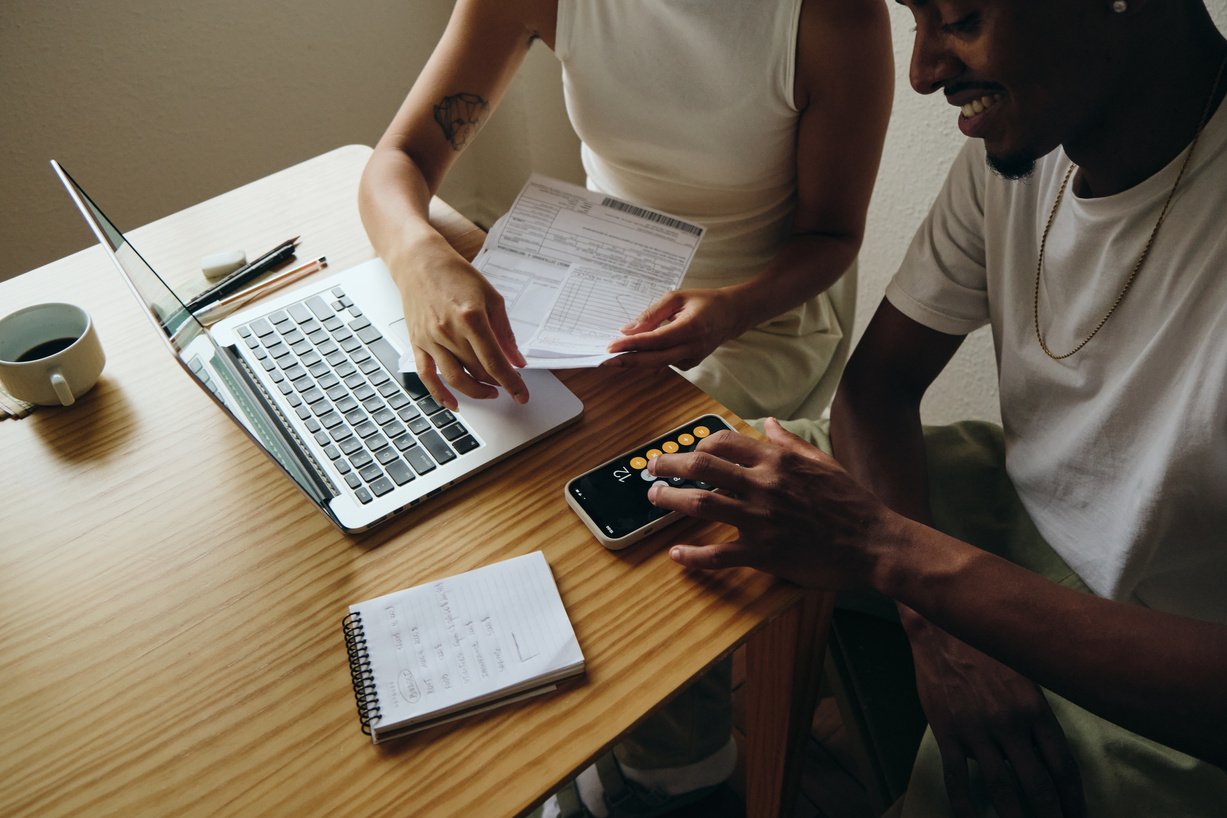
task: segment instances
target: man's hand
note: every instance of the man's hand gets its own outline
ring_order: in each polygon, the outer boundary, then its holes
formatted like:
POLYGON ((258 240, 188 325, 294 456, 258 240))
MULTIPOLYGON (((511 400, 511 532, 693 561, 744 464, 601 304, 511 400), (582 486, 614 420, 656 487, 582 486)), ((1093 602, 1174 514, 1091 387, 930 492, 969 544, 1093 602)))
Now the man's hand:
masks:
POLYGON ((710 569, 743 566, 754 567, 810 587, 827 589, 868 588, 875 563, 875 544, 891 542, 890 527, 903 522, 849 476, 833 459, 781 428, 773 418, 765 426, 769 443, 725 431, 708 437, 690 454, 661 455, 649 463, 649 471, 660 477, 681 477, 714 485, 718 492, 654 485, 647 496, 656 505, 692 516, 726 523, 739 528, 738 540, 710 545, 678 545, 671 550, 671 557, 686 567, 710 569))
MULTIPOLYGON (((718 492, 653 486, 648 496, 655 505, 738 527, 739 537, 728 543, 674 546, 671 558, 690 568, 754 567, 810 587, 829 589, 869 589, 884 552, 906 541, 903 530, 914 523, 894 514, 825 454, 767 420, 767 444, 726 431, 713 435, 688 455, 661 455, 649 463, 649 471, 660 477, 680 477, 712 484, 718 492)), ((1079 773, 1062 731, 1041 692, 1031 681, 952 637, 909 611, 908 620, 922 704, 941 750, 949 796, 957 816, 972 816, 967 761, 974 758, 981 767, 993 803, 1002 816, 1083 816, 1086 812, 1079 773)))
POLYGON ((1042 693, 1030 680, 925 621, 910 615, 909 635, 912 646, 920 700, 941 753, 947 791, 955 816, 977 816, 970 797, 968 761, 974 759, 978 764, 992 802, 1001 818, 1086 816, 1086 807, 1079 772, 1064 734, 1042 693))

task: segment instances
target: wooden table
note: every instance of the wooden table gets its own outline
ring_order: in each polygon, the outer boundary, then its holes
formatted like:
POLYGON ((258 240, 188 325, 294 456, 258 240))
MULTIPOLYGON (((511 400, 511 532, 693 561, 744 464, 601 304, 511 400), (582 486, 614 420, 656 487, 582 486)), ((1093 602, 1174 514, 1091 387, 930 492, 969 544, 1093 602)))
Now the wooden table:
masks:
MULTIPOLYGON (((601 548, 563 502, 565 479, 705 411, 726 411, 673 373, 571 372, 563 377, 587 407, 579 422, 364 536, 347 536, 332 526, 179 370, 100 247, 94 247, 0 284, 0 314, 43 300, 72 300, 92 313, 109 360, 99 385, 72 408, 41 408, 25 419, 0 421, 0 811, 4 815, 518 815, 528 810, 696 675, 747 640, 747 797, 750 816, 776 815, 795 789, 796 770, 787 749, 805 737, 810 711, 820 600, 753 571, 689 574, 667 560, 667 543, 731 536, 719 526, 684 521, 619 554, 601 548), (546 553, 587 660, 587 674, 552 694, 377 747, 359 732, 339 622, 349 603, 537 549, 546 553)), ((336 270, 373 257, 357 215, 355 186, 370 149, 351 145, 130 232, 133 245, 180 284, 192 280, 202 255, 237 246, 255 253, 301 233, 300 259, 326 254, 336 270)), ((475 253, 483 234, 446 205, 437 201, 431 216, 462 253, 475 253)), ((88 168, 69 168, 89 188, 88 168)))

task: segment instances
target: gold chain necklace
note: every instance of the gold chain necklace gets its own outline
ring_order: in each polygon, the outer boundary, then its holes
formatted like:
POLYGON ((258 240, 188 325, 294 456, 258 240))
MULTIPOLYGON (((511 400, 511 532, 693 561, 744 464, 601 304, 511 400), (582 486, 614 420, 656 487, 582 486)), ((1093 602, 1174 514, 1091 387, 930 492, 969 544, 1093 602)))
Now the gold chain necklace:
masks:
POLYGON ((1049 348, 1040 329, 1039 314, 1039 292, 1047 239, 1051 227, 1069 181, 1076 167, 1072 162, 1061 183, 1042 235, 1037 264, 1033 303, 1033 317, 1036 337, 1044 353, 1054 361, 1069 358, 1083 348, 1103 327, 1125 297, 1147 257, 1159 229, 1164 221, 1175 192, 1190 162, 1194 149, 1211 112, 1214 99, 1227 64, 1227 56, 1221 63, 1199 124, 1181 165, 1180 169, 1142 252, 1119 293, 1106 313, 1088 335, 1069 352, 1058 355, 1049 348))

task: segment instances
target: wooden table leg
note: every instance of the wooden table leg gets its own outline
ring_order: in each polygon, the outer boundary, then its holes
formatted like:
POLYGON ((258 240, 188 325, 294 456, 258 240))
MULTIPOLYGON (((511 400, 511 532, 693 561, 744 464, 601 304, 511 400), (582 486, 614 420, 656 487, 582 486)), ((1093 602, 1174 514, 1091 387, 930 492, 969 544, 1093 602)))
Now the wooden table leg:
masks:
POLYGON ((811 591, 786 612, 767 624, 748 641, 746 647, 746 677, 744 685, 746 732, 745 744, 746 818, 780 818, 788 814, 798 791, 801 761, 814 712, 833 601, 832 595, 811 591))

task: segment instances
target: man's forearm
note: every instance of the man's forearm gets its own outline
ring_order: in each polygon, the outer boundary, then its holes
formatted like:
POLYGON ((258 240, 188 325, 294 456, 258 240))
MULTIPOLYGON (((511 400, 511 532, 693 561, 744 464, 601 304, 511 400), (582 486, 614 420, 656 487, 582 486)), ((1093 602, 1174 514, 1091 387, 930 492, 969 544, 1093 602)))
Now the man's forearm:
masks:
MULTIPOLYGON (((854 371, 841 384, 833 405, 831 433, 833 455, 858 482, 870 489, 887 506, 904 517, 927 525, 931 523, 928 495, 927 465, 919 407, 920 396, 888 387, 881 381, 861 381, 854 371)), ((903 628, 910 638, 931 626, 924 618, 906 605, 895 600, 903 628)))
POLYGON ((881 385, 872 386, 860 383, 863 377, 851 370, 841 384, 833 402, 831 430, 832 454, 856 480, 869 489, 889 508, 911 519, 927 524, 930 520, 927 487, 927 474, 923 435, 919 413, 919 398, 881 385))
POLYGON ((841 385, 832 414, 832 445, 836 459, 899 516, 875 545, 874 588, 896 602, 909 636, 934 625, 1083 707, 1123 726, 1222 766, 1227 760, 1227 698, 1220 693, 1227 685, 1227 627, 1181 618, 1072 591, 930 527, 926 463, 918 395, 870 382, 860 384, 855 371, 841 385))
POLYGON ((1221 766, 1227 766, 1227 700, 1227 626, 1185 618, 1064 588, 1022 568, 927 527, 899 519, 895 537, 881 548, 873 582, 878 591, 908 606, 944 630, 1094 713, 1146 736, 1221 766))

